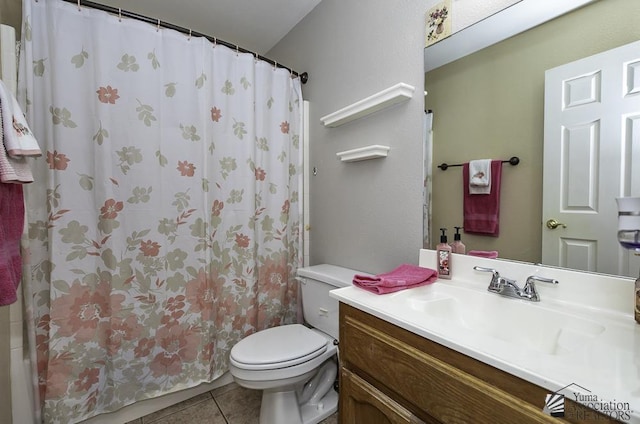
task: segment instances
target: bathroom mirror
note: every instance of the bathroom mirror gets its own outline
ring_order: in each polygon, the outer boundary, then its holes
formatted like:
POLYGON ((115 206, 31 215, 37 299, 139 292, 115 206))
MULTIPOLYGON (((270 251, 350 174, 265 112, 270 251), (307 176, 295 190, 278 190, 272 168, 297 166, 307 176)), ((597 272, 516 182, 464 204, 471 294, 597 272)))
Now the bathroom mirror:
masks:
MULTIPOLYGON (((542 216, 542 198, 547 187, 543 187, 544 99, 544 74, 546 70, 632 42, 640 39, 640 11, 635 0, 598 0, 522 32, 475 52, 435 65, 429 63, 431 45, 425 52, 425 89, 425 109, 433 109, 431 225, 430 247, 434 248, 438 241, 437 230, 442 227, 449 227, 449 238, 453 238, 453 226, 462 226, 462 168, 451 168, 443 172, 437 166, 442 163, 456 164, 475 159, 491 158, 505 160, 517 155, 521 161, 518 166, 503 165, 499 238, 462 234, 468 250, 497 250, 502 258, 537 263, 542 262, 542 233, 545 229, 544 222, 552 217, 542 216)), ((494 19, 503 15, 508 9, 480 22, 487 32, 494 32, 496 25, 494 19)), ((631 275, 637 276, 639 261, 630 265, 631 275)), ((612 239, 616 237, 616 220, 612 219, 612 239)), ((477 24, 454 35, 476 28, 477 24)))

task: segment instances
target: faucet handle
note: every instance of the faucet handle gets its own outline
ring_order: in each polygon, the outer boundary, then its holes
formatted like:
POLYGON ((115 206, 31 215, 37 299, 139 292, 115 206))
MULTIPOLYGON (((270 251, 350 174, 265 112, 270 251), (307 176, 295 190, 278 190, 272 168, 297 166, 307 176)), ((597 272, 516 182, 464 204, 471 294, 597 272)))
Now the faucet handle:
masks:
POLYGON ((493 274, 493 278, 497 278, 500 276, 498 271, 492 268, 481 267, 479 266, 474 266, 473 269, 479 271, 486 272, 490 272, 493 274))
POLYGON ((526 283, 523 289, 523 294, 533 301, 539 301, 540 299, 538 292, 536 288, 535 281, 547 283, 552 284, 560 284, 557 280, 549 278, 537 276, 536 275, 532 275, 527 278, 526 283))
POLYGON ((527 278, 527 284, 531 284, 535 281, 553 284, 560 284, 557 280, 549 278, 537 276, 536 275, 532 275, 527 278))
POLYGON ((488 288, 489 292, 490 291, 498 292, 502 290, 501 277, 498 271, 494 269, 477 266, 474 266, 474 270, 485 272, 492 272, 492 278, 488 288))

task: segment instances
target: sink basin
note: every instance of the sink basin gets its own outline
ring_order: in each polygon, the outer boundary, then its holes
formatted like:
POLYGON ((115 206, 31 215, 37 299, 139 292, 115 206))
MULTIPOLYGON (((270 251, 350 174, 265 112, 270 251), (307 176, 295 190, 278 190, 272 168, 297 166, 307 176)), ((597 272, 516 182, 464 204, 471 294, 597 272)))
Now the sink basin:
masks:
POLYGON ((471 333, 477 336, 503 341, 513 346, 549 355, 560 355, 572 353, 582 348, 604 331, 605 327, 597 322, 536 303, 523 300, 503 297, 498 294, 437 282, 430 285, 400 292, 393 294, 393 302, 397 307, 398 313, 402 314, 408 319, 431 323, 447 331, 471 333))

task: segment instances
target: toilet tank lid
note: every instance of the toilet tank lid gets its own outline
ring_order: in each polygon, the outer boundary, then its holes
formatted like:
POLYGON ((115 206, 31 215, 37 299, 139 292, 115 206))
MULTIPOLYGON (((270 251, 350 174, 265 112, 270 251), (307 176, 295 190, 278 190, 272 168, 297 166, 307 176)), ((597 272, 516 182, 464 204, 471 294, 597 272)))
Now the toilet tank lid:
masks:
POLYGON ((364 275, 372 275, 367 273, 329 264, 320 264, 307 267, 302 267, 297 270, 297 276, 317 280, 338 287, 345 287, 351 285, 355 274, 364 275))

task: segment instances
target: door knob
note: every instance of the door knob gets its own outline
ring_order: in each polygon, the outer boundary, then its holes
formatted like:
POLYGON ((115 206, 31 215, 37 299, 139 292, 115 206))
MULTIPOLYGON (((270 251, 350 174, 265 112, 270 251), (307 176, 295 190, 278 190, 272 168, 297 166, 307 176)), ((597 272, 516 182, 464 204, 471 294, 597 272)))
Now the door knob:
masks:
POLYGON ((558 226, 562 226, 563 228, 567 228, 567 226, 563 223, 558 222, 556 219, 549 219, 546 223, 547 228, 552 229, 552 230, 557 228, 558 226))

